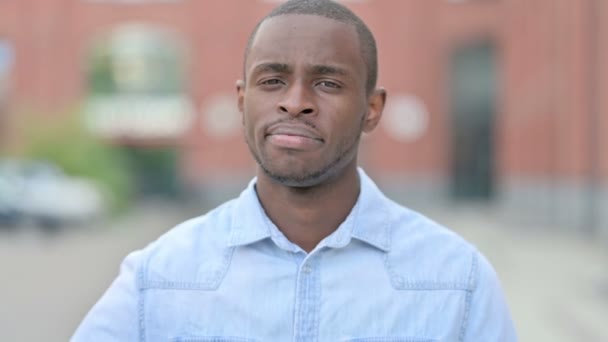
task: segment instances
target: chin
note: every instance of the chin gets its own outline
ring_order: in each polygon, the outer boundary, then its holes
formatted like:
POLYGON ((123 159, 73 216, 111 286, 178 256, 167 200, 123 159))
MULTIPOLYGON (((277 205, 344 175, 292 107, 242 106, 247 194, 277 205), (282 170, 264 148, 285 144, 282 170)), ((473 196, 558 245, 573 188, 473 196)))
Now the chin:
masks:
POLYGON ((294 187, 311 187, 319 184, 328 179, 327 170, 309 170, 305 169, 295 170, 293 166, 288 169, 290 170, 280 170, 276 168, 265 167, 264 165, 259 165, 266 175, 275 182, 285 186, 294 187))

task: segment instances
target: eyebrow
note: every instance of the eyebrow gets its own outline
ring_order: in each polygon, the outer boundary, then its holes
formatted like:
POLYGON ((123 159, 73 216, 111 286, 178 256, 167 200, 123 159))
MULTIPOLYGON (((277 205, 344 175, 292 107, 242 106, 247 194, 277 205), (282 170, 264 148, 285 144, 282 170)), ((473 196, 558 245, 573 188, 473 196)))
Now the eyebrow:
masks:
POLYGON ((253 73, 268 72, 285 73, 289 73, 291 72, 291 68, 287 64, 281 63, 262 63, 256 66, 255 65, 253 73))
POLYGON ((312 73, 318 75, 347 75, 347 71, 344 69, 339 67, 326 65, 315 65, 311 67, 311 69, 312 73))
MULTIPOLYGON (((293 72, 292 68, 288 64, 282 63, 269 62, 267 63, 262 63, 254 67, 254 73, 272 72, 279 73, 288 74, 293 72)), ((346 69, 335 66, 327 65, 314 65, 309 68, 311 72, 316 75, 347 75, 348 73, 346 69)))

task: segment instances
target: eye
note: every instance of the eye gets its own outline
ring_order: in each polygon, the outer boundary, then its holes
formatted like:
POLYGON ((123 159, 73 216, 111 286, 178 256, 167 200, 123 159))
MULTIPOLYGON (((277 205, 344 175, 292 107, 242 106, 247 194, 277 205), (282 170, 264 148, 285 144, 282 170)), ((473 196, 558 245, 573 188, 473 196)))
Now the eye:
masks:
POLYGON ((263 85, 267 85, 269 86, 283 84, 283 83, 280 79, 276 78, 271 78, 269 79, 265 79, 259 82, 259 84, 263 85))
POLYGON ((328 88, 333 88, 338 89, 342 88, 341 85, 335 82, 327 80, 325 80, 317 83, 317 85, 328 88))

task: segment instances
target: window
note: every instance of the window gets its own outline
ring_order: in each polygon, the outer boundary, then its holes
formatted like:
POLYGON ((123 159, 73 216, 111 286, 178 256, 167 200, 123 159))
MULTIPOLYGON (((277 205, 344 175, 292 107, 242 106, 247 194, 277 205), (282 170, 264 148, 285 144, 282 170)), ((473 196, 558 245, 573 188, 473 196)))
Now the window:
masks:
POLYGON ((11 70, 13 65, 13 52, 12 45, 7 41, 0 39, 0 145, 2 145, 7 136, 7 112, 8 108, 11 70))
POLYGON ((8 93, 10 84, 10 73, 12 68, 13 62, 13 52, 12 47, 7 41, 0 39, 0 113, 8 100, 8 93))

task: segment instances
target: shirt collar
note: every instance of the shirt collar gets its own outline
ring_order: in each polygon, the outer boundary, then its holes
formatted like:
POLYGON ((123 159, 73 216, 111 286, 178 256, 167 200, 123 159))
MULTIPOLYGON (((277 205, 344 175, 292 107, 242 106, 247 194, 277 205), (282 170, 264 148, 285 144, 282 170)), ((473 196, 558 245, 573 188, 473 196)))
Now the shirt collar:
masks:
POLYGON ((349 216, 353 216, 353 225, 352 238, 362 241, 386 252, 390 251, 391 239, 391 207, 395 204, 387 198, 361 168, 358 169, 361 183, 361 192, 356 205, 349 216))
POLYGON ((257 178, 253 178, 249 183, 246 189, 239 195, 232 213, 232 225, 230 234, 229 245, 232 246, 247 245, 270 237, 270 231, 266 222, 268 219, 259 201, 255 188, 257 178))
MULTIPOLYGON (((320 245, 335 248, 345 247, 353 238, 368 244, 386 252, 390 250, 391 208, 392 201, 388 200, 384 195, 360 167, 358 170, 361 184, 361 191, 356 203, 350 213, 337 230, 321 242, 320 245)), ((282 248, 292 250, 287 240, 266 215, 257 196, 255 188, 256 178, 254 178, 236 201, 233 213, 231 232, 229 243, 230 246, 248 245, 267 238, 271 238, 282 248)))

